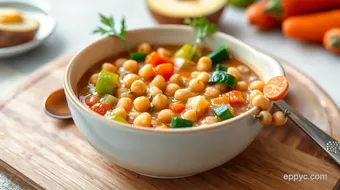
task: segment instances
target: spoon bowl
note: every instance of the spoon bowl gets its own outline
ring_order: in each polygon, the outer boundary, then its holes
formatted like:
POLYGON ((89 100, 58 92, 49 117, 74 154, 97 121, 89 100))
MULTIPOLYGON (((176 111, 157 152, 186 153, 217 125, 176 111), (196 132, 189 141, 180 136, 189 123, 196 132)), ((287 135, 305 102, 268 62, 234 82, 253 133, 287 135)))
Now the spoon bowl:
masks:
POLYGON ((66 98, 65 94, 64 89, 58 89, 47 96, 44 102, 44 106, 45 112, 46 114, 53 118, 60 119, 68 119, 72 118, 72 116, 68 107, 66 98))

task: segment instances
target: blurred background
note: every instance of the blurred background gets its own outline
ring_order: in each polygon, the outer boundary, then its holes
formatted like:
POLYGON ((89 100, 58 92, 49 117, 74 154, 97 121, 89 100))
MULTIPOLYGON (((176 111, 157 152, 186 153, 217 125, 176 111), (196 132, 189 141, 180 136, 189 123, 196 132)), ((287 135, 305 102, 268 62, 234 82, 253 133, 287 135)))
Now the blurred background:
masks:
MULTIPOLYGON (((0 58, 0 84, 2 91, 0 98, 6 96, 6 94, 35 70, 57 57, 60 56, 73 53, 100 37, 90 34, 99 22, 98 17, 98 13, 102 13, 107 15, 111 14, 117 18, 124 16, 127 21, 129 29, 153 26, 158 24, 148 10, 146 1, 142 0, 45 0, 30 0, 30 3, 35 4, 43 8, 51 16, 56 19, 57 23, 56 31, 40 46, 26 53, 14 57, 6 58, 0 58)), ((263 31, 254 26, 249 23, 245 15, 245 9, 230 5, 225 8, 219 23, 219 30, 235 37, 264 52, 284 60, 297 67, 311 77, 327 91, 340 108, 340 91, 337 87, 340 80, 340 57, 327 51, 321 44, 303 42, 285 37, 280 28, 274 28, 270 30, 263 31)))

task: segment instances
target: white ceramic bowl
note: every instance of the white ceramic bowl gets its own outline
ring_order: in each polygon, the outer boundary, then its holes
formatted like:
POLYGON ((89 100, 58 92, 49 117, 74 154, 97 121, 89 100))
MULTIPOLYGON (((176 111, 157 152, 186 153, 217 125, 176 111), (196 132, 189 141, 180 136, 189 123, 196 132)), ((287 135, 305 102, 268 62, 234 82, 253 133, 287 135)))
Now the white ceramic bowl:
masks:
MULTIPOLYGON (((122 52, 124 48, 119 40, 114 38, 105 38, 91 44, 80 51, 72 60, 66 69, 65 82, 65 91, 74 122, 90 144, 109 160, 122 167, 144 175, 162 178, 173 178, 189 176, 200 173, 224 164, 239 154, 252 142, 260 130, 259 122, 251 117, 259 111, 256 107, 243 114, 234 118, 205 127, 158 130, 150 128, 134 127, 124 124, 110 121, 86 108, 77 98, 77 85, 80 79, 90 67, 106 58, 122 52)), ((284 71, 278 62, 266 55, 257 51, 231 36, 219 32, 204 40, 205 45, 214 49, 224 45, 228 46, 234 56, 248 65, 265 81, 275 76, 284 75, 284 71)), ((147 42, 151 44, 175 44, 194 43, 194 32, 190 27, 177 25, 162 25, 154 27, 129 31, 127 37, 129 43, 132 48, 143 42, 147 42)))

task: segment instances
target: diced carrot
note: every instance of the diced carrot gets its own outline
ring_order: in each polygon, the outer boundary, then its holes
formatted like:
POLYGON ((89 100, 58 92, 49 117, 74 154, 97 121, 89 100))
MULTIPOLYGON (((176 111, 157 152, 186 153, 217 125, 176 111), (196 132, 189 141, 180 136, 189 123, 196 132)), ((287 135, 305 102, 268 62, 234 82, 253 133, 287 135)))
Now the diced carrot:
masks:
POLYGON ((166 57, 159 54, 160 53, 154 52, 152 52, 146 56, 145 63, 153 65, 155 67, 161 64, 166 63, 173 63, 172 59, 166 57))
POLYGON ((96 96, 90 96, 86 97, 85 101, 86 105, 89 105, 87 106, 91 107, 97 103, 101 102, 100 101, 100 99, 96 96))
POLYGON ((218 97, 211 100, 212 104, 215 105, 219 105, 223 103, 228 104, 230 103, 229 98, 230 97, 224 96, 220 96, 222 97, 218 97))
POLYGON ((243 95, 241 91, 234 90, 229 92, 225 95, 229 98, 229 101, 230 105, 234 106, 235 105, 240 105, 244 104, 245 100, 244 102, 244 98, 243 95))
POLYGON ((171 105, 170 106, 171 110, 175 113, 180 113, 184 111, 185 109, 185 105, 181 103, 175 103, 171 105))
POLYGON ((90 108, 94 111, 101 115, 105 115, 106 112, 112 110, 112 108, 109 104, 101 103, 97 103, 95 104, 90 108))
POLYGON ((169 78, 174 74, 174 71, 173 64, 169 63, 163 63, 165 64, 161 64, 156 67, 155 70, 156 75, 160 75, 163 76, 166 81, 170 79, 169 78))

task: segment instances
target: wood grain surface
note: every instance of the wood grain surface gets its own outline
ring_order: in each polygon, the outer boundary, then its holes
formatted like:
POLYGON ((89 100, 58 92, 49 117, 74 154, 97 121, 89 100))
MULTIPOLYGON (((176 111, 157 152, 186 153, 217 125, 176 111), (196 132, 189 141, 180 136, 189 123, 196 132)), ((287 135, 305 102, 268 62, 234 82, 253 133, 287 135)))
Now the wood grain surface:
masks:
MULTIPOLYGON (((70 59, 69 55, 48 64, 30 77, 5 100, 0 102, 0 170, 22 187, 29 189, 129 189, 170 189, 309 189, 331 189, 335 187, 340 176, 339 168, 323 150, 290 121, 283 127, 265 127, 249 147, 237 157, 222 166, 207 172, 191 177, 181 179, 169 180, 155 179, 139 175, 114 165, 103 157, 91 147, 78 131, 72 120, 61 121, 50 118, 44 113, 42 106, 43 99, 51 92, 62 87, 65 66, 70 59), (283 179, 283 174, 327 174, 327 180, 318 180, 288 181, 283 179)), ((315 83, 298 71, 288 65, 284 64, 287 75, 291 83, 291 89, 286 100, 297 110, 330 134, 339 140, 340 124, 340 116, 339 111, 330 98, 315 83)))

